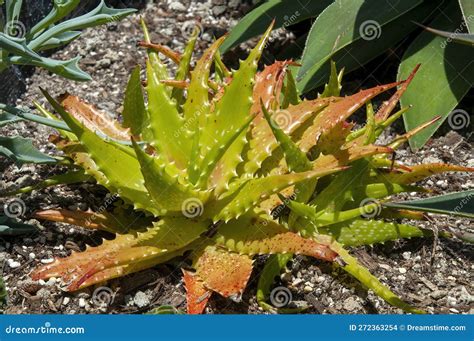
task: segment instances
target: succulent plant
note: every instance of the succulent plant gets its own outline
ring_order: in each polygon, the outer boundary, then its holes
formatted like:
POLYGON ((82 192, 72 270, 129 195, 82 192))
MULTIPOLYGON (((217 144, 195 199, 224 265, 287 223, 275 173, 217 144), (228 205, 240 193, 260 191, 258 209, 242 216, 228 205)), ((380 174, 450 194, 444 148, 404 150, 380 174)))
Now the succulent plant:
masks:
POLYGON ((104 1, 91 11, 83 15, 60 22, 76 9, 80 2, 79 0, 54 0, 52 11, 28 31, 25 26, 19 19, 23 0, 7 0, 5 4, 5 18, 2 10, 0 14, 0 72, 10 65, 30 65, 44 68, 63 77, 79 81, 86 81, 92 78, 78 67, 79 57, 65 61, 61 61, 41 56, 39 52, 56 48, 69 43, 79 37, 82 29, 97 26, 119 20, 136 11, 132 9, 115 9, 107 7, 104 1))
MULTIPOLYGON (((334 70, 324 92, 315 100, 301 100, 297 93, 290 68, 292 61, 278 61, 258 72, 258 63, 271 31, 271 26, 237 70, 228 70, 222 62, 218 50, 225 37, 216 40, 192 68, 191 58, 197 37, 196 31, 182 55, 150 42, 145 26, 145 42, 140 45, 147 47, 146 81, 142 82, 138 66, 133 72, 126 89, 122 123, 116 121, 78 98, 67 94, 56 100, 44 91, 46 97, 65 124, 51 140, 74 164, 124 202, 112 212, 49 210, 37 212, 36 218, 114 232, 116 238, 40 267, 31 275, 35 279, 61 277, 68 290, 76 290, 145 269, 181 256, 192 262, 183 268, 189 313, 202 313, 212 292, 239 301, 253 270, 253 258, 258 255, 272 255, 264 270, 257 295, 262 307, 271 308, 265 302, 274 277, 294 254, 310 256, 341 267, 391 304, 411 312, 421 312, 401 300, 346 251, 349 246, 374 244, 400 238, 430 235, 431 231, 396 222, 395 218, 423 219, 423 214, 383 207, 383 201, 394 194, 422 189, 411 184, 434 174, 447 171, 470 171, 474 169, 444 164, 405 166, 393 159, 394 151, 411 136, 427 126, 430 122, 396 139, 386 146, 375 145, 375 141, 382 131, 403 114, 407 109, 391 114, 416 71, 407 80, 360 91, 352 96, 340 97, 340 77, 334 70), (347 119, 363 106, 367 106, 367 124, 358 130, 347 119), (373 98, 398 86, 398 90, 375 113, 371 103, 373 98), (179 63, 174 79, 159 58, 161 52, 179 63), (217 71, 211 77, 211 66, 217 71), (141 84, 145 84, 146 100, 141 84)), ((53 120, 55 115, 38 105, 42 113, 53 120)))

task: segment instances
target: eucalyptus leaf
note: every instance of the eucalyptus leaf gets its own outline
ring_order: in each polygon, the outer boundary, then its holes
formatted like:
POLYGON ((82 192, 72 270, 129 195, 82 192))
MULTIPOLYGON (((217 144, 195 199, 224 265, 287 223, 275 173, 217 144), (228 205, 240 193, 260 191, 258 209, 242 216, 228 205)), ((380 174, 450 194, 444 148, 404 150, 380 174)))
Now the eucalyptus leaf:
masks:
POLYGON ((425 199, 416 200, 403 202, 389 203, 383 205, 392 208, 421 211, 444 214, 474 218, 474 190, 467 190, 469 191, 457 192, 425 199))

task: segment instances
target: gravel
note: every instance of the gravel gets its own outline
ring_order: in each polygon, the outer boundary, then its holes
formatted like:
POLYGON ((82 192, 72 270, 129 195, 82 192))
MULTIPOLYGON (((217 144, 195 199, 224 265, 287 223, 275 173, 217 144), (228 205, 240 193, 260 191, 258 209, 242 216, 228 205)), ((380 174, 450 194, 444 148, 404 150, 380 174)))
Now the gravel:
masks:
MULTIPOLYGON (((72 251, 84 250, 86 245, 98 245, 105 238, 111 239, 110 234, 82 229, 63 224, 43 223, 29 218, 36 209, 61 208, 100 209, 107 197, 105 189, 89 184, 56 187, 20 196, 25 204, 24 221, 38 227, 38 233, 19 238, 10 238, 0 245, 0 262, 5 262, 4 275, 10 297, 6 313, 141 313, 161 305, 171 305, 184 310, 185 296, 180 269, 172 264, 160 266, 107 282, 105 287, 87 288, 75 293, 64 293, 58 279, 34 282, 29 279, 30 272, 40 264, 49 263, 55 257, 65 257, 72 251), (96 304, 98 292, 109 298, 107 306, 96 304)), ((148 24, 154 41, 182 52, 186 39, 183 35, 183 27, 198 20, 204 31, 197 49, 199 54, 210 44, 213 36, 219 36, 236 24, 249 5, 236 0, 188 1, 157 1, 129 19, 100 29, 86 30, 80 39, 54 55, 62 59, 78 55, 83 57, 81 66, 92 75, 93 81, 86 84, 67 81, 44 71, 37 71, 27 82, 27 91, 17 104, 31 108, 33 99, 45 103, 38 87, 47 88, 54 97, 66 91, 85 99, 111 114, 121 113, 123 92, 130 72, 137 62, 143 63, 144 52, 135 46, 141 38, 138 16, 143 16, 148 24)), ((454 239, 440 239, 435 245, 433 238, 406 240, 369 247, 354 248, 352 252, 384 283, 408 302, 431 313, 473 313, 473 247, 454 239)), ((292 295, 292 306, 309 305, 308 313, 327 314, 402 313, 400 309, 390 306, 347 274, 327 263, 297 256, 275 285, 288 288, 292 295)), ((397 159, 410 164, 425 162, 445 162, 474 166, 473 148, 467 133, 448 132, 434 139, 416 154, 407 149, 397 151, 397 159)), ((64 169, 60 166, 25 165, 19 168, 6 159, 0 159, 1 177, 1 190, 10 190, 33 184, 49 175, 61 173, 64 169)), ((240 304, 214 295, 207 309, 207 313, 264 313, 255 301, 256 283, 265 258, 257 258, 256 267, 240 304)), ((459 173, 435 176, 422 184, 432 190, 431 195, 474 188, 472 175, 459 173)), ((56 154, 54 146, 46 142, 51 130, 31 123, 20 123, 0 130, 0 134, 28 136, 44 152, 56 154)), ((472 231, 473 225, 466 219, 432 216, 432 221, 419 223, 422 227, 438 229, 452 228, 463 231, 472 231)), ((232 66, 252 44, 251 40, 225 58, 232 66)), ((393 138, 400 128, 397 126, 382 137, 381 144, 393 138)), ((275 38, 275 44, 291 38, 291 34, 287 32, 275 38)), ((405 194, 400 199, 414 198, 415 194, 405 194)))

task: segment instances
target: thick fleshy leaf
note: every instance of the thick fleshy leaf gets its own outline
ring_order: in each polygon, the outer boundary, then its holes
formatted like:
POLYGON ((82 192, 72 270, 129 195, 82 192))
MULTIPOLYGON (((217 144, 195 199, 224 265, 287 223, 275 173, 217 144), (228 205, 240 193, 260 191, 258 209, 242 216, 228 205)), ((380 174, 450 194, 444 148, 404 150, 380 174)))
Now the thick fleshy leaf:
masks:
MULTIPOLYGON (((305 101, 294 106, 290 105, 287 109, 277 112, 272 116, 273 120, 277 122, 282 130, 287 134, 291 135, 294 133, 307 122, 313 118, 331 103, 337 101, 337 99, 331 98, 324 98, 311 101, 305 101)), ((266 121, 262 120, 252 129, 252 135, 249 144, 249 150, 246 156, 246 162, 244 166, 245 173, 251 176, 260 168, 265 159, 271 156, 272 152, 278 147, 278 143, 273 134, 272 130, 266 121)))
POLYGON ((113 240, 105 240, 102 245, 93 248, 89 247, 83 252, 77 252, 66 258, 56 260, 52 263, 39 268, 32 274, 32 278, 37 279, 53 277, 61 277, 63 281, 68 284, 68 290, 74 290, 103 281, 147 268, 165 261, 167 255, 176 256, 175 253, 198 239, 207 228, 207 224, 183 218, 163 218, 159 222, 155 222, 153 227, 144 232, 138 232, 134 234, 119 235, 113 240))
MULTIPOLYGON (((235 194, 221 200, 226 205, 219 210, 218 214, 212 219, 215 221, 222 220, 229 221, 230 219, 237 218, 268 197, 288 187, 296 184, 300 182, 320 177, 340 171, 345 169, 345 167, 322 169, 299 173, 293 173, 281 175, 273 175, 262 178, 253 179, 246 181, 238 189, 235 194)), ((223 205, 218 200, 217 205, 223 205)))
POLYGON ((231 252, 217 248, 213 246, 209 246, 204 249, 202 253, 197 256, 193 266, 196 268, 196 273, 203 281, 205 287, 225 297, 228 297, 235 301, 239 301, 250 277, 253 267, 253 261, 249 256, 231 252))
POLYGON ((128 131, 120 126, 114 118, 105 113, 100 111, 93 106, 80 99, 80 98, 66 93, 62 96, 61 96, 59 100, 62 107, 86 128, 96 133, 100 133, 116 140, 129 141, 130 137, 128 131))
POLYGON ((27 163, 39 163, 37 164, 49 163, 53 164, 58 162, 58 160, 47 155, 41 152, 35 147, 34 147, 31 139, 24 138, 19 136, 11 137, 0 136, 0 154, 13 160, 16 164, 21 165, 27 163))
POLYGON ((248 215, 239 219, 230 221, 230 222, 220 227, 216 237, 216 243, 221 246, 226 248, 231 251, 251 256, 262 254, 267 254, 286 253, 307 255, 316 258, 330 261, 334 260, 337 254, 329 249, 328 245, 330 242, 326 240, 324 244, 308 239, 303 238, 296 234, 288 231, 287 229, 276 222, 252 215, 248 215))
MULTIPOLYGON (((177 69, 175 79, 177 81, 184 81, 187 77, 191 68, 191 60, 197 39, 199 35, 199 27, 196 26, 189 40, 181 57, 180 62, 177 69)), ((176 88, 172 90, 172 94, 171 96, 176 102, 179 110, 180 106, 184 103, 184 93, 183 89, 176 88)))
POLYGON ((406 224, 393 223, 377 220, 370 220, 356 219, 349 222, 340 223, 325 227, 318 228, 321 234, 327 234, 332 236, 340 243, 347 246, 353 246, 370 245, 407 238, 432 236, 433 235, 432 231, 419 228, 418 227, 406 224))
POLYGON ((141 81, 140 76, 140 68, 138 65, 133 71, 128 82, 124 98, 124 108, 122 113, 123 119, 123 126, 130 129, 132 135, 138 138, 141 134, 145 127, 149 125, 149 120, 148 113, 145 106, 141 81))
POLYGON ((243 17, 239 22, 232 30, 230 35, 221 48, 222 52, 226 52, 229 49, 253 37, 263 33, 271 23, 275 19, 275 28, 286 27, 316 16, 328 6, 332 2, 329 0, 316 1, 308 0, 290 2, 283 0, 271 0, 263 3, 243 17))
MULTIPOLYGON (((472 64, 472 48, 455 43, 450 43, 441 37, 435 36, 429 32, 422 32, 415 40, 406 51, 399 68, 398 79, 404 79, 418 63, 423 64, 417 75, 401 99, 402 107, 413 105, 412 109, 404 115, 405 127, 407 131, 416 127, 437 115, 441 115, 443 119, 410 139, 410 146, 414 149, 421 148, 455 108, 474 83, 474 64, 472 64), (433 98, 432 93, 438 94, 433 98)), ((457 1, 453 1, 429 24, 441 30, 452 31, 457 30, 461 22, 461 15, 457 1)), ((470 117, 462 117, 463 113, 461 111, 460 124, 470 117)), ((456 122, 460 118, 451 118, 455 124, 455 129, 459 129, 456 122)))
POLYGON ((357 259, 349 254, 339 243, 333 242, 331 246, 334 251, 338 253, 339 257, 343 260, 344 264, 342 268, 361 282, 364 286, 373 291, 379 296, 392 305, 400 308, 407 312, 419 314, 425 313, 424 311, 412 307, 403 301, 387 287, 383 284, 363 266, 359 263, 357 259))
POLYGON ((403 83, 396 82, 390 84, 378 86, 370 89, 360 91, 360 92, 351 96, 343 98, 342 100, 329 104, 321 113, 317 115, 311 127, 306 130, 299 145, 302 150, 306 152, 310 150, 310 148, 314 146, 323 133, 330 135, 332 130, 337 127, 359 109, 368 101, 380 94, 403 83))
POLYGON ((424 199, 401 202, 386 203, 385 206, 389 207, 419 211, 451 215, 458 216, 462 216, 470 218, 474 218, 474 190, 459 192, 424 199))
POLYGON ((144 178, 144 185, 153 199, 156 206, 160 211, 160 214, 165 214, 168 212, 178 212, 185 214, 183 208, 189 200, 197 200, 201 203, 206 200, 206 193, 200 193, 194 190, 189 186, 185 186, 179 183, 179 171, 171 164, 167 164, 163 157, 159 154, 153 156, 149 155, 139 146, 134 142, 133 146, 144 178))
POLYGON ((22 223, 17 221, 12 218, 6 216, 0 215, 0 237, 19 236, 27 234, 34 234, 38 231, 36 227, 32 225, 22 223))
POLYGON ((474 172, 474 168, 440 163, 435 164, 423 164, 419 165, 411 166, 411 171, 403 173, 389 173, 380 175, 380 179, 383 181, 387 181, 391 183, 402 184, 409 184, 417 182, 436 174, 448 172, 474 172))
POLYGON ((83 170, 79 170, 77 171, 72 171, 62 174, 52 176, 34 185, 24 187, 14 191, 9 192, 5 194, 1 194, 0 196, 10 196, 20 194, 28 193, 34 190, 38 190, 53 186, 64 184, 71 184, 83 182, 93 181, 94 179, 93 177, 85 174, 83 170))
POLYGON ((47 92, 43 91, 44 94, 54 108, 68 125, 80 141, 81 147, 71 145, 68 152, 80 166, 82 164, 86 173, 94 176, 99 184, 103 185, 112 192, 127 200, 133 204, 135 208, 145 209, 155 214, 157 213, 152 206, 152 201, 143 184, 143 177, 141 172, 139 163, 132 148, 119 145, 110 141, 105 141, 94 133, 83 126, 71 115, 64 110, 47 92))
MULTIPOLYGON (((266 44, 269 38, 272 26, 270 26, 255 48, 251 52, 245 61, 241 61, 239 70, 235 71, 231 83, 227 86, 223 95, 217 99, 213 115, 209 120, 200 137, 201 145, 201 154, 206 156, 202 159, 201 164, 209 169, 201 175, 201 179, 206 181, 214 167, 219 160, 231 146, 227 141, 235 142, 244 131, 239 132, 239 135, 235 136, 232 133, 245 126, 252 114, 250 110, 253 104, 253 90, 255 83, 254 79, 257 71, 257 65, 266 44), (213 168, 206 167, 210 164, 213 168), (229 136, 233 137, 231 140, 229 136)), ((244 143, 240 143, 242 148, 244 143)))
POLYGON ((167 92, 166 86, 160 82, 161 80, 157 72, 153 67, 151 59, 147 63, 147 85, 146 89, 148 94, 148 113, 150 124, 146 129, 150 131, 150 134, 153 138, 151 144, 168 162, 175 163, 181 169, 186 169, 191 151, 191 144, 189 140, 183 136, 179 137, 180 132, 182 134, 182 127, 185 121, 179 113, 174 102, 170 98, 167 92))
POLYGON ((436 29, 428 27, 422 25, 425 29, 425 30, 429 32, 437 35, 444 38, 448 39, 457 43, 464 44, 473 47, 474 45, 474 34, 460 33, 455 33, 436 29))
POLYGON ((212 293, 211 291, 205 288, 202 280, 195 274, 191 272, 183 269, 183 277, 184 285, 186 290, 187 310, 187 314, 202 314, 212 293))
POLYGON ((470 33, 474 33, 474 21, 473 23, 472 17, 474 14, 474 4, 472 1, 468 0, 459 0, 459 2, 463 16, 464 21, 467 26, 468 30, 470 33))
POLYGON ((152 226, 152 219, 141 216, 123 212, 119 213, 83 211, 72 211, 62 209, 58 210, 47 210, 35 212, 34 217, 37 219, 66 223, 83 227, 89 229, 99 229, 114 233, 126 233, 131 229, 138 230, 142 230, 152 226))
POLYGON ((372 40, 376 40, 383 30, 383 27, 422 3, 420 0, 415 1, 409 0, 398 1, 395 5, 387 0, 342 0, 331 4, 318 17, 311 28, 302 57, 302 66, 299 71, 298 77, 300 90, 308 91, 316 85, 314 77, 318 70, 329 61, 334 54, 350 45, 363 40, 365 44, 369 44, 372 40))

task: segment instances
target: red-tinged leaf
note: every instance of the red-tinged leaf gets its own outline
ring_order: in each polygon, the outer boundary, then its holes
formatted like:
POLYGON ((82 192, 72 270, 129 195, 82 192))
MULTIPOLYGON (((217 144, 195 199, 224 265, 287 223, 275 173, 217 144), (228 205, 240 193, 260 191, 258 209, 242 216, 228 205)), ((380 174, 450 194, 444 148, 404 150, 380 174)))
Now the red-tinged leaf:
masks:
POLYGON ((398 103, 412 81, 421 65, 419 63, 405 81, 403 81, 401 85, 397 91, 389 100, 384 102, 378 111, 376 115, 376 123, 380 123, 388 119, 391 113, 398 103))
POLYGON ((137 230, 151 226, 151 220, 132 214, 120 214, 116 213, 112 214, 108 212, 77 211, 73 211, 62 209, 57 210, 49 210, 39 211, 34 213, 34 218, 38 219, 64 223, 80 226, 89 229, 99 229, 115 233, 126 233, 130 228, 137 230))
POLYGON ((202 314, 212 293, 212 292, 205 288, 202 280, 195 274, 189 271, 183 270, 182 269, 184 277, 183 278, 186 291, 187 305, 187 314, 202 314))
POLYGON ((236 302, 240 301, 243 292, 246 286, 251 274, 253 266, 253 261, 249 256, 231 252, 223 249, 218 249, 213 246, 209 246, 204 249, 203 254, 200 254, 195 262, 196 273, 203 281, 206 288, 218 293, 226 298, 229 297, 236 302))
POLYGON ((253 96, 253 105, 251 109, 251 113, 258 114, 253 123, 255 125, 263 119, 263 114, 261 109, 260 102, 263 102, 263 105, 270 110, 273 108, 279 108, 280 106, 281 93, 288 66, 293 63, 290 61, 276 61, 274 64, 267 66, 260 72, 256 75, 253 96))
POLYGON ((304 238, 293 232, 289 232, 286 228, 272 220, 270 220, 249 214, 239 219, 235 219, 221 227, 216 237, 216 242, 231 251, 251 256, 262 254, 268 254, 287 253, 307 255, 319 259, 332 261, 336 258, 337 254, 331 250, 329 246, 330 242, 324 243, 304 238))
POLYGON ((118 140, 129 141, 130 135, 128 130, 120 126, 114 118, 100 111, 93 106, 87 103, 78 97, 66 93, 60 97, 60 102, 64 109, 87 128, 94 132, 99 132, 108 137, 118 140))
MULTIPOLYGON (((290 105, 287 109, 273 112, 271 117, 287 135, 292 135, 297 132, 298 128, 302 127, 307 121, 311 121, 315 114, 319 112, 333 102, 337 101, 337 98, 322 98, 314 100, 302 102, 296 105, 290 105)), ((247 161, 244 167, 245 173, 253 175, 260 167, 263 162, 267 159, 278 146, 278 142, 275 138, 271 128, 266 121, 263 119, 255 125, 251 131, 251 136, 249 144, 249 150, 246 157, 247 161)))
POLYGON ((347 165, 351 162, 362 158, 379 154, 386 154, 393 153, 393 149, 389 147, 370 145, 365 146, 352 146, 347 149, 341 150, 339 153, 331 155, 322 155, 316 159, 313 163, 313 169, 317 169, 347 165))
POLYGON ((316 143, 322 134, 330 134, 340 124, 345 121, 368 101, 380 94, 402 83, 396 82, 390 84, 378 86, 370 89, 360 91, 359 93, 344 98, 337 102, 332 103, 319 114, 316 117, 312 125, 304 134, 300 144, 301 149, 306 152, 310 150, 316 143))
POLYGON ((427 164, 412 166, 411 168, 411 172, 405 173, 396 173, 392 172, 387 174, 382 174, 380 178, 384 181, 388 181, 392 183, 403 184, 409 184, 417 182, 436 174, 448 172, 474 172, 474 168, 470 167, 466 167, 448 164, 438 163, 436 164, 427 164))

